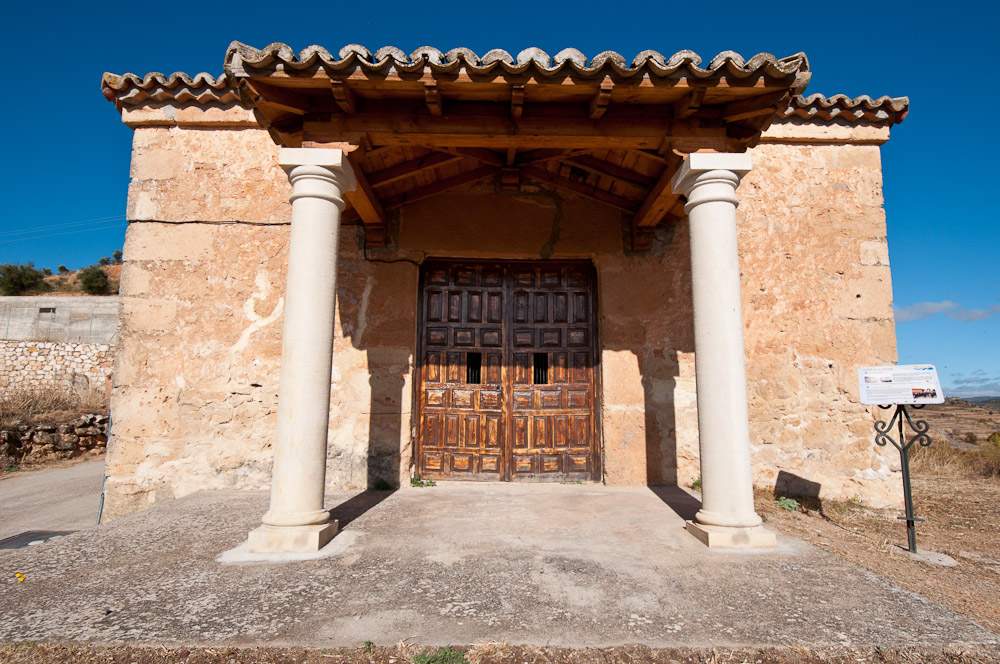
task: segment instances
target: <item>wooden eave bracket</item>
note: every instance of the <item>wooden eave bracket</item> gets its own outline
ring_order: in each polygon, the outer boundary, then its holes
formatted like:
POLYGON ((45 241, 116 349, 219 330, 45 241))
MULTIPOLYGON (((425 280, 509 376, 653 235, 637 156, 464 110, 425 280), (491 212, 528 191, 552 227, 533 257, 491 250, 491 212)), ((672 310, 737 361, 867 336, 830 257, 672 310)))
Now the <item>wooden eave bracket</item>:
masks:
POLYGON ((612 94, 614 87, 614 83, 611 78, 606 76, 602 81, 599 89, 590 103, 589 117, 593 120, 597 120, 604 116, 610 103, 612 94))
POLYGON ((525 94, 525 85, 513 85, 511 91, 511 113, 512 119, 516 122, 523 116, 523 110, 525 94))
POLYGON ((680 100, 675 107, 674 117, 678 119, 686 119, 696 114, 701 107, 706 93, 707 88, 703 87, 697 87, 680 100))
POLYGON ((431 114, 438 117, 442 116, 443 112, 443 101, 437 81, 427 81, 424 86, 425 98, 425 102, 431 114))
POLYGON ((345 113, 352 114, 357 111, 356 97, 353 91, 347 85, 343 80, 330 79, 330 83, 334 99, 339 108, 345 113))

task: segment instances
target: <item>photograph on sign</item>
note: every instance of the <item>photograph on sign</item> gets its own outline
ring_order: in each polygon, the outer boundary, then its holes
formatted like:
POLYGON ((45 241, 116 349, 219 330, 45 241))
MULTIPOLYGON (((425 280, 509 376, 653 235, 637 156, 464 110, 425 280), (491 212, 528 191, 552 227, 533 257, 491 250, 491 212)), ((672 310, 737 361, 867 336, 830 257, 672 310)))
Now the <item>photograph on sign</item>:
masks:
POLYGON ((939 404, 945 401, 936 369, 933 365, 925 364, 914 365, 893 365, 870 367, 858 368, 860 401, 865 404, 874 405, 907 404, 911 405, 930 404, 939 404))

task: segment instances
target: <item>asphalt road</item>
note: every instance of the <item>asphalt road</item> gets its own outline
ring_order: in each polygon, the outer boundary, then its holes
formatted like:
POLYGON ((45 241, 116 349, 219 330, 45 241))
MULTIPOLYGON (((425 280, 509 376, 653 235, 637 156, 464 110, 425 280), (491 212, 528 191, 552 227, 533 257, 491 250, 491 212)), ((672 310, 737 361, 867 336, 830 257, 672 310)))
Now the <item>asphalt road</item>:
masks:
POLYGON ((95 526, 105 464, 103 458, 64 467, 14 473, 0 477, 0 548, 13 548, 24 545, 31 541, 43 540, 53 536, 95 526))

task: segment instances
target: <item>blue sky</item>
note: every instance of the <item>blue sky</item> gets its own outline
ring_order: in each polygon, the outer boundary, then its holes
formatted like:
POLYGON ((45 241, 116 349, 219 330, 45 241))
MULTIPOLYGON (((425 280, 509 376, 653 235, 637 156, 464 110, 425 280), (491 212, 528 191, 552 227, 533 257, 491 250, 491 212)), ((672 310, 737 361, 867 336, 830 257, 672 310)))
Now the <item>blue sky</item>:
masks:
POLYGON ((298 49, 315 42, 333 49, 351 41, 374 47, 392 43, 408 51, 425 43, 444 49, 462 45, 481 53, 496 46, 515 52, 532 44, 553 53, 569 45, 591 54, 610 48, 630 57, 646 47, 669 53, 687 47, 709 58, 720 50, 784 55, 804 50, 814 70, 809 92, 910 96, 913 110, 883 149, 887 211, 901 362, 937 363, 951 394, 1000 393, 1000 228, 997 202, 987 197, 998 188, 995 171, 998 140, 995 119, 998 93, 989 70, 997 40, 998 10, 984 3, 690 3, 668 2, 480 3, 352 2, 296 3, 187 3, 177 0, 170 3, 21 3, 4 7, 0 28, 10 63, 0 73, 5 128, 1 178, 0 263, 32 261, 41 266, 83 266, 121 247, 131 135, 98 91, 102 71, 220 71, 225 48, 233 38, 256 45, 283 40, 298 49))

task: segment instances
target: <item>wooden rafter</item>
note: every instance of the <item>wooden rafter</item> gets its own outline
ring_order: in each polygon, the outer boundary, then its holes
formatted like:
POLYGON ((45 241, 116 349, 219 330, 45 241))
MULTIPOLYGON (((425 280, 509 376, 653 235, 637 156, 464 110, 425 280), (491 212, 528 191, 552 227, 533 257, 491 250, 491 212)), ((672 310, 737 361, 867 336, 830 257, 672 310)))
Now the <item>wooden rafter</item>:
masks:
POLYGON ((420 157, 399 163, 389 167, 370 173, 368 179, 371 186, 376 189, 384 187, 397 182, 463 159, 463 156, 444 152, 431 152, 420 157))
POLYGON ((571 165, 597 175, 607 177, 641 187, 648 187, 655 179, 632 170, 589 155, 579 155, 564 159, 563 163, 571 165))
POLYGON ((455 155, 472 158, 484 164, 496 167, 502 167, 506 165, 506 157, 493 150, 476 148, 449 148, 444 150, 455 155))
POLYGON ((309 110, 310 104, 302 95, 289 90, 263 84, 255 84, 250 86, 255 105, 263 105, 280 113, 289 113, 300 116, 305 115, 309 110))
POLYGON ((765 116, 771 116, 775 114, 781 109, 787 107, 789 95, 785 93, 754 97, 748 99, 729 103, 722 107, 720 113, 723 120, 727 122, 732 122, 765 116))
POLYGON ((659 223, 661 219, 675 207, 680 200, 680 196, 673 192, 670 182, 676 169, 667 166, 647 196, 642 205, 636 213, 632 221, 633 227, 652 227, 659 223))
POLYGON ((590 103, 589 117, 593 120, 597 120, 604 116, 610 103, 612 92, 614 87, 614 83, 610 77, 606 76, 602 81, 599 89, 590 103))
POLYGON ((357 181, 357 186, 354 191, 346 193, 346 198, 365 225, 366 233, 366 243, 372 246, 381 246, 385 244, 386 238, 386 217, 383 209, 360 165, 360 155, 355 156, 356 152, 348 153, 348 159, 352 165, 357 181))
POLYGON ((584 154, 590 151, 586 149, 578 150, 570 150, 554 148, 546 148, 542 149, 537 149, 526 152, 518 159, 518 164, 523 166, 540 164, 549 161, 567 158, 579 154, 584 154))
POLYGON ((343 80, 330 79, 330 83, 334 99, 338 107, 345 113, 352 114, 356 112, 356 98, 353 92, 343 80))
POLYGON ((475 169, 461 173, 451 177, 436 181, 427 185, 410 190, 385 201, 385 209, 395 209, 444 192, 460 186, 497 175, 498 169, 490 166, 482 166, 475 169))
POLYGON ((590 199, 616 208, 628 212, 632 212, 636 209, 634 202, 601 189, 577 181, 564 178, 542 168, 533 166, 520 169, 522 176, 546 183, 554 187, 560 188, 573 192, 590 199))

